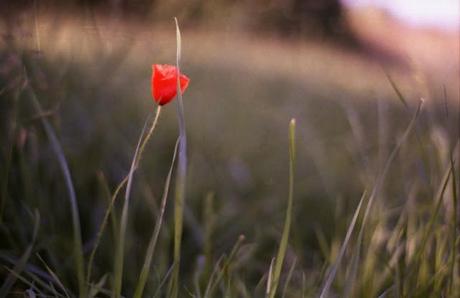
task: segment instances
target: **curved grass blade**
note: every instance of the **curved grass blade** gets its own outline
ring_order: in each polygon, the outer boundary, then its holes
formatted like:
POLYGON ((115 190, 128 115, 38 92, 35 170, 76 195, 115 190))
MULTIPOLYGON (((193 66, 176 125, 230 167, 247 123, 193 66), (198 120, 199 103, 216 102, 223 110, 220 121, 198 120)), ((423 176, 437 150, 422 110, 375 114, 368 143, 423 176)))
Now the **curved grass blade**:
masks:
MULTIPOLYGON (((70 201, 74 242, 73 245, 77 274, 79 293, 79 297, 86 298, 87 288, 85 284, 85 275, 83 251, 82 245, 81 230, 79 215, 79 210, 75 191, 71 175, 63 150, 51 125, 45 117, 40 117, 43 126, 46 134, 50 141, 52 149, 57 157, 59 165, 63 174, 70 201)), ((44 113, 41 106, 33 90, 29 86, 28 91, 35 109, 40 114, 44 113)))

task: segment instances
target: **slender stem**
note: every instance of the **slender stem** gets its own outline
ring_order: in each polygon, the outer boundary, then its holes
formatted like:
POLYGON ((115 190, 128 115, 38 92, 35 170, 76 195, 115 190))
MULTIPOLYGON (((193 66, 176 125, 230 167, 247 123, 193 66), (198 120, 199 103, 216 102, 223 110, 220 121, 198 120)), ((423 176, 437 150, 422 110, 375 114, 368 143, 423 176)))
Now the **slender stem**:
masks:
POLYGON ((154 120, 153 118, 152 124, 146 136, 142 142, 139 151, 138 159, 136 162, 136 169, 142 157, 146 145, 151 137, 157 125, 158 121, 161 111, 161 107, 162 106, 158 105, 156 110, 154 120))
POLYGON ((125 193, 125 199, 123 205, 120 224, 119 231, 119 236, 117 240, 114 268, 114 298, 121 298, 122 282, 123 271, 124 261, 124 250, 125 246, 126 234, 128 222, 129 208, 130 197, 134 173, 136 168, 136 163, 138 160, 143 135, 144 135, 147 123, 145 123, 138 142, 132 161, 130 169, 128 176, 126 188, 125 193))
POLYGON ((292 217, 293 200, 294 184, 295 162, 295 133, 296 123, 295 119, 291 119, 289 126, 289 184, 288 203, 283 231, 277 256, 275 260, 275 265, 273 270, 272 283, 270 288, 268 297, 274 298, 278 287, 281 272, 284 260, 286 254, 292 217))
MULTIPOLYGON (((104 217, 96 237, 96 239, 88 261, 87 284, 90 283, 93 266, 95 255, 108 222, 108 219, 113 209, 114 204, 117 197, 122 188, 125 186, 128 180, 129 175, 128 173, 118 185, 113 194, 109 205, 104 215, 104 217)), ((142 141, 140 146, 138 155, 136 157, 135 165, 135 169, 137 168, 142 157, 144 150, 154 131, 157 125, 158 121, 161 111, 161 106, 158 105, 156 110, 155 115, 149 130, 145 137, 142 141)))

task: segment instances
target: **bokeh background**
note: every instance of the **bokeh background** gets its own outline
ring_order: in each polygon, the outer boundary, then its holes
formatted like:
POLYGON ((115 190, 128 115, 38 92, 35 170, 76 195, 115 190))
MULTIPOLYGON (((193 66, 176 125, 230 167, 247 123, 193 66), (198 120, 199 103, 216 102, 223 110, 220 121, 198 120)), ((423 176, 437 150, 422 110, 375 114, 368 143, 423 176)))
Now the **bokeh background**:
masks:
MULTIPOLYGON (((244 275, 255 288, 268 267, 280 237, 286 204, 288 177, 288 123, 291 118, 297 118, 297 161, 294 217, 288 261, 297 258, 303 273, 310 273, 307 283, 319 284, 323 261, 334 255, 334 240, 340 240, 363 190, 371 188, 387 157, 407 126, 420 99, 424 98, 424 109, 416 128, 423 145, 412 139, 391 168, 379 202, 386 208, 397 211, 417 187, 420 194, 432 194, 438 185, 447 152, 452 151, 459 138, 459 1, 340 1, 336 0, 236 1, 143 1, 50 1, 2 1, 0 5, 0 154, 2 223, 1 240, 2 260, 7 264, 27 245, 31 230, 31 210, 38 209, 41 215, 40 241, 36 249, 63 278, 75 283, 69 252, 71 240, 70 216, 65 186, 53 153, 40 125, 39 117, 46 117, 55 128, 69 164, 77 193, 86 251, 90 249, 107 204, 107 195, 128 172, 131 159, 144 122, 154 109, 150 91, 151 64, 156 63, 174 64, 176 51, 174 17, 178 18, 182 33, 182 71, 192 79, 184 99, 189 148, 189 162, 185 221, 184 274, 194 272, 204 248, 205 226, 204 208, 206 195, 213 194, 213 255, 217 258, 231 249, 240 234, 247 236, 241 262, 251 262, 244 275), (44 108, 44 115, 37 115, 25 90, 31 88, 44 108)), ((137 273, 154 223, 178 132, 175 103, 165 106, 157 129, 148 147, 134 186, 127 253, 131 270, 137 273)), ((170 261, 172 205, 168 205, 168 213, 157 260, 160 272, 164 272, 170 261)), ((111 269, 112 250, 108 234, 97 258, 96 275, 111 269)), ((127 275, 127 288, 132 287, 137 274, 127 275)))

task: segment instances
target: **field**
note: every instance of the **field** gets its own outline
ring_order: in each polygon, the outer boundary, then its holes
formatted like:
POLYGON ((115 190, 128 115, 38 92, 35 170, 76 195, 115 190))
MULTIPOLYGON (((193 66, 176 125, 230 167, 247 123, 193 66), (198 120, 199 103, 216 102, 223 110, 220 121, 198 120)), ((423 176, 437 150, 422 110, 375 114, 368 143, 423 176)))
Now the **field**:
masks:
POLYGON ((180 272, 175 283, 178 212, 177 187, 181 180, 171 162, 179 134, 176 101, 164 106, 156 128, 133 175, 129 201, 122 187, 112 210, 109 205, 116 188, 128 174, 144 124, 151 119, 157 108, 150 91, 151 64, 176 64, 176 35, 173 19, 170 26, 116 22, 109 18, 56 16, 25 17, 15 26, 0 28, 3 38, 0 44, 0 261, 1 295, 36 297, 86 296, 163 297, 417 297, 455 297, 460 295, 459 236, 459 130, 458 57, 442 57, 438 63, 410 63, 381 59, 327 42, 245 34, 235 29, 182 29, 181 71, 192 79, 183 99, 188 146, 180 272), (165 209, 161 204, 170 167, 174 170, 165 209), (143 293, 138 293, 142 267, 149 268, 143 293), (157 244, 148 249, 156 227, 159 231, 157 244), (284 225, 290 220, 289 240, 284 225), (275 270, 283 264, 279 280, 275 270), (125 262, 120 270, 120 250, 125 262), (287 214, 289 197, 294 204, 287 214), (99 234, 103 222, 107 227, 99 234))

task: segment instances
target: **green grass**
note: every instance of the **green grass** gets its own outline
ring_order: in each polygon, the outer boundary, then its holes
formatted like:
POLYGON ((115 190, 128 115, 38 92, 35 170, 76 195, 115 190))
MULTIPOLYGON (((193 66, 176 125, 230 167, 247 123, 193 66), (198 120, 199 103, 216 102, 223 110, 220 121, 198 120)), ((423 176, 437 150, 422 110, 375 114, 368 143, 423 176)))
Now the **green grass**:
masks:
MULTIPOLYGON (((252 53, 254 45, 237 39, 234 46, 244 54, 227 47, 234 35, 219 34, 221 53, 207 50, 214 48, 193 32, 183 31, 183 53, 175 53, 174 26, 152 39, 126 43, 134 33, 126 29, 126 37, 105 40, 102 26, 99 38, 89 32, 73 35, 84 27, 39 32, 41 55, 34 53, 35 45, 15 36, 0 43, 0 65, 6 66, 0 74, 0 221, 0 293, 21 296, 92 297, 121 296, 128 297, 400 297, 455 297, 459 295, 458 237, 459 144, 457 102, 445 100, 437 85, 427 86, 433 93, 422 105, 403 75, 390 68, 377 74, 359 57, 340 56, 336 50, 325 47, 321 55, 310 43, 297 57, 299 61, 292 73, 287 71, 293 51, 262 46, 252 53), (190 87, 180 100, 165 106, 156 118, 149 88, 151 63, 175 63, 191 78, 190 87), (138 137, 147 118, 150 129, 138 137), (279 50, 279 66, 270 55, 279 50), (170 185, 176 185, 174 195, 169 194, 170 185)), ((210 34, 209 43, 217 40, 210 34)))

